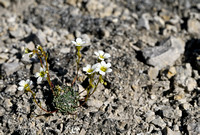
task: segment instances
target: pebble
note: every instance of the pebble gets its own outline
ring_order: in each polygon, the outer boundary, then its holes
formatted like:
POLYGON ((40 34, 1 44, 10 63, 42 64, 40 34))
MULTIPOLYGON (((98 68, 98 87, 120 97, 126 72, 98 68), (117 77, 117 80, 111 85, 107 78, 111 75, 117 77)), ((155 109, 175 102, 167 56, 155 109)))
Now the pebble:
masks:
POLYGON ((150 111, 146 113, 145 116, 146 119, 145 120, 146 122, 150 122, 155 119, 155 113, 152 111, 150 111))
POLYGON ((154 19, 157 23, 163 27, 165 26, 165 22, 164 21, 161 17, 157 16, 155 16, 154 19))
POLYGON ((103 102, 99 100, 95 99, 91 99, 93 100, 89 100, 87 103, 88 106, 99 108, 103 105, 103 102))
POLYGON ((196 34, 199 35, 200 33, 200 22, 198 20, 194 19, 190 19, 187 24, 188 30, 188 32, 192 34, 196 34))
POLYGON ((71 49, 68 47, 63 47, 65 48, 61 48, 60 51, 61 53, 65 54, 69 53, 71 49))
POLYGON ((8 0, 0 0, 0 5, 1 5, 6 8, 10 6, 10 1, 8 0))
POLYGON ((148 14, 143 14, 142 16, 138 21, 138 27, 139 29, 144 28, 147 30, 150 30, 149 19, 148 19, 150 15, 148 14))
POLYGON ((142 50, 143 55, 146 60, 147 64, 149 64, 160 69, 161 69, 167 66, 172 66, 175 62, 180 56, 182 53, 183 55, 185 45, 184 41, 182 39, 173 37, 171 37, 168 39, 159 46, 148 48, 142 50), (171 54, 173 54, 173 57, 171 57, 171 54))
POLYGON ((174 67, 170 67, 168 71, 167 76, 169 79, 173 77, 175 74, 176 76, 176 68, 174 67))
POLYGON ((174 113, 174 109, 173 109, 169 107, 164 107, 163 109, 162 107, 162 112, 164 117, 171 119, 174 119, 175 117, 174 113))
POLYGON ((47 42, 46 37, 44 33, 40 30, 38 30, 36 34, 39 40, 43 47, 44 46, 48 43, 47 42))
POLYGON ((159 117, 155 119, 152 121, 153 124, 162 128, 162 129, 165 128, 166 125, 164 121, 159 117))
POLYGON ((180 134, 182 133, 173 131, 168 127, 166 127, 163 131, 163 135, 182 135, 180 134))
POLYGON ((10 110, 10 108, 13 104, 12 105, 11 99, 5 99, 3 103, 3 107, 4 106, 6 110, 10 110))
POLYGON ((190 92, 194 90, 197 86, 197 84, 196 80, 191 77, 190 77, 186 79, 185 84, 187 88, 188 91, 190 92))
POLYGON ((4 63, 5 61, 9 59, 9 55, 6 53, 1 53, 0 56, 0 64, 4 63))
POLYGON ((0 116, 3 116, 5 112, 5 110, 1 105, 0 107, 0 116))
POLYGON ((20 27, 16 27, 18 28, 11 30, 13 29, 9 30, 10 35, 15 38, 23 38, 25 34, 25 31, 20 27))
POLYGON ((6 72, 7 76, 8 76, 19 70, 21 67, 20 63, 16 62, 11 62, 13 63, 5 63, 2 65, 2 69, 6 72))
POLYGON ((13 84, 15 85, 8 85, 6 89, 5 88, 5 93, 9 93, 10 95, 14 95, 17 90, 17 85, 13 84))
POLYGON ((154 79, 156 79, 158 75, 159 71, 157 67, 150 67, 150 69, 148 71, 148 75, 151 80, 154 79))
POLYGON ((189 135, 199 135, 200 133, 200 121, 194 121, 196 122, 192 122, 188 124, 187 125, 187 129, 189 133, 189 135))

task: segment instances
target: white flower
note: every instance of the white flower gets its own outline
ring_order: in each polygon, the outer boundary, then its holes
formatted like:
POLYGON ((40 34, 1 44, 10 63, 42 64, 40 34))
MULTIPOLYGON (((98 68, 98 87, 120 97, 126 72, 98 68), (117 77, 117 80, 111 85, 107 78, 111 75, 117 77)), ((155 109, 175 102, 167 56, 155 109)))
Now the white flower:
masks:
POLYGON ((102 62, 97 64, 97 67, 96 71, 98 71, 101 75, 105 75, 105 73, 109 72, 113 72, 112 71, 111 67, 110 69, 111 65, 110 63, 105 64, 107 63, 104 61, 100 61, 102 62))
POLYGON ((37 81, 39 84, 42 80, 44 76, 46 79, 47 75, 45 71, 45 68, 40 67, 40 72, 37 72, 35 75, 35 77, 39 78, 37 80, 37 81))
POLYGON ((97 65, 96 64, 92 66, 90 65, 85 66, 87 67, 83 67, 83 72, 84 70, 87 74, 91 74, 95 72, 97 65))
POLYGON ((77 46, 81 46, 85 43, 81 38, 77 38, 76 41, 73 41, 71 42, 77 46))
POLYGON ((94 52, 96 56, 97 54, 99 60, 100 59, 102 61, 105 59, 109 58, 110 56, 111 58, 110 54, 106 53, 105 53, 101 50, 97 51, 99 52, 94 52))
POLYGON ((29 79, 25 81, 23 80, 19 82, 20 87, 19 85, 18 90, 23 91, 21 90, 25 90, 30 87, 31 84, 32 86, 32 81, 30 81, 29 79))

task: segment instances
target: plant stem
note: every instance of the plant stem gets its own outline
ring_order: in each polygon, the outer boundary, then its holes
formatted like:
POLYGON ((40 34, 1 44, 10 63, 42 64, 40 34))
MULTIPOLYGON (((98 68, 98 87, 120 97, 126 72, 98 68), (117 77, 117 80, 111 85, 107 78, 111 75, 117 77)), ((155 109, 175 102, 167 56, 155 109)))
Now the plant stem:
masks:
POLYGON ((33 98, 33 100, 39 108, 48 113, 53 113, 58 111, 59 110, 52 111, 48 111, 45 109, 40 105, 39 104, 36 100, 35 93, 29 88, 27 89, 26 90, 26 91, 31 93, 33 98))

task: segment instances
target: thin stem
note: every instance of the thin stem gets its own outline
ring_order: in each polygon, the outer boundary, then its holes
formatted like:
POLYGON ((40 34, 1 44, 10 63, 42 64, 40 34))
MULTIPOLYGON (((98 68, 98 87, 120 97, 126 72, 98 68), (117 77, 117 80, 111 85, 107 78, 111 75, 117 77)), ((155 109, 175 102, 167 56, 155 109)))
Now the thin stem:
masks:
POLYGON ((101 75, 99 78, 99 79, 96 85, 95 86, 95 87, 92 93, 87 95, 87 96, 84 100, 84 102, 80 105, 76 107, 76 108, 80 107, 86 103, 88 98, 95 92, 99 83, 101 79, 100 80, 101 75))
POLYGON ((78 77, 79 65, 81 56, 80 51, 81 50, 77 49, 77 53, 78 59, 76 63, 77 63, 77 68, 76 75, 71 84, 72 87, 73 85, 76 81, 78 77))
POLYGON ((32 94, 33 100, 39 108, 48 113, 53 113, 58 111, 59 110, 52 111, 48 111, 41 106, 37 101, 35 95, 35 93, 29 88, 30 89, 25 89, 32 94))

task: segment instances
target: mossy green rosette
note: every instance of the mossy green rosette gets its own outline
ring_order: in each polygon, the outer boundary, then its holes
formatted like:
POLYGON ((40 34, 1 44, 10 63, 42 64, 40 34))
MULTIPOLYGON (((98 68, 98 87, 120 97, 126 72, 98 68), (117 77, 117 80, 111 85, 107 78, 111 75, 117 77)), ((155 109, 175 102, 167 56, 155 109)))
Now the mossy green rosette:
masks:
POLYGON ((65 86, 61 87, 62 88, 56 90, 56 96, 54 96, 53 102, 54 102, 56 109, 58 109, 59 112, 64 113, 71 113, 71 114, 75 112, 77 107, 78 107, 79 103, 79 97, 78 92, 75 91, 72 87, 68 86, 65 86))

